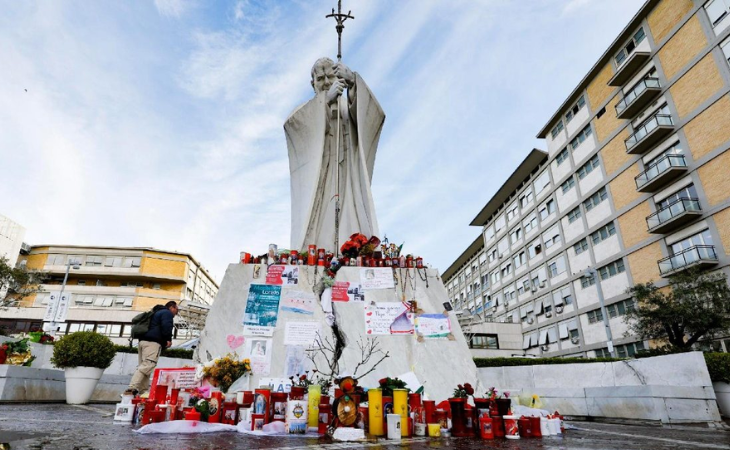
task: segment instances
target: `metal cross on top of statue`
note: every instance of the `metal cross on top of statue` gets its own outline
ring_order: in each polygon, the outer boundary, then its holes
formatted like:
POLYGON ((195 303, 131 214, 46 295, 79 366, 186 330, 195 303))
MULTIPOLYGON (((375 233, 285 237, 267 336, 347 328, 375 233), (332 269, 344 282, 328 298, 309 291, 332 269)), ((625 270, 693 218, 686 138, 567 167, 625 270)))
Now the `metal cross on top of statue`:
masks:
POLYGON ((347 14, 342 14, 342 0, 338 0, 338 8, 336 14, 334 8, 332 9, 332 13, 325 16, 327 18, 333 17, 337 21, 336 30, 338 34, 338 52, 337 57, 339 63, 342 57, 341 44, 341 39, 342 31, 344 28, 344 22, 348 19, 354 19, 354 15, 353 17, 350 10, 347 14))

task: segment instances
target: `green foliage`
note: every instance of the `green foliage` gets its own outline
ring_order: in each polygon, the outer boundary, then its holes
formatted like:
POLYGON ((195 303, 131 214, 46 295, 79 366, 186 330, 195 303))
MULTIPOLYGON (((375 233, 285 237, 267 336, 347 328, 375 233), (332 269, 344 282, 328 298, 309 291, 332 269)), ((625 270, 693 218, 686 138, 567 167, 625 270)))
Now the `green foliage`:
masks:
POLYGON ((90 331, 81 331, 67 335, 54 344, 54 349, 51 361, 57 368, 94 367, 104 369, 110 366, 116 354, 115 346, 109 338, 103 335, 90 331))
POLYGON ((5 306, 14 305, 24 298, 39 291, 41 283, 47 278, 47 274, 32 270, 28 270, 24 267, 13 267, 7 258, 3 257, 0 260, 0 293, 7 289, 7 294, 5 298, 0 298, 0 306, 5 306))
POLYGON ((627 311, 625 318, 630 333, 636 334, 645 339, 655 339, 664 340, 677 349, 688 349, 701 338, 730 328, 730 290, 724 273, 702 274, 695 271, 686 271, 670 278, 670 289, 661 290, 652 283, 638 284, 627 290, 639 303, 635 309, 627 311))
MULTIPOLYGON (((193 358, 193 350, 174 348, 168 348, 162 350, 161 356, 170 358, 191 359, 193 358)), ((127 345, 114 345, 115 352, 120 353, 128 353, 137 354, 138 350, 137 347, 131 347, 127 345)))
POLYGON ((608 362, 622 361, 622 358, 534 358, 521 358, 499 357, 493 358, 473 358, 477 367, 495 367, 518 366, 545 365, 562 364, 585 363, 608 362))
POLYGON ((705 353, 704 355, 707 365, 711 380, 714 382, 721 382, 730 383, 730 353, 705 353))

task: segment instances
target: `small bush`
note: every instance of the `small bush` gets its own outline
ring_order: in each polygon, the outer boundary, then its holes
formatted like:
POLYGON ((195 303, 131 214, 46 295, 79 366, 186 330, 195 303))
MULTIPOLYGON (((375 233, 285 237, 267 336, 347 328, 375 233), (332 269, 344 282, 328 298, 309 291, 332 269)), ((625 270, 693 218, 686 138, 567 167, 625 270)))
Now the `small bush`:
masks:
POLYGON ((116 354, 115 346, 109 338, 103 335, 90 331, 80 331, 65 336, 55 343, 51 361, 57 368, 92 367, 104 369, 110 366, 116 354))
POLYGON ((704 355, 707 365, 711 380, 714 382, 721 382, 730 383, 730 353, 705 353, 704 355))
POLYGON ((619 358, 538 358, 518 358, 497 357, 493 358, 473 358, 477 367, 494 367, 517 366, 546 365, 584 363, 611 362, 620 361, 625 359, 619 358))

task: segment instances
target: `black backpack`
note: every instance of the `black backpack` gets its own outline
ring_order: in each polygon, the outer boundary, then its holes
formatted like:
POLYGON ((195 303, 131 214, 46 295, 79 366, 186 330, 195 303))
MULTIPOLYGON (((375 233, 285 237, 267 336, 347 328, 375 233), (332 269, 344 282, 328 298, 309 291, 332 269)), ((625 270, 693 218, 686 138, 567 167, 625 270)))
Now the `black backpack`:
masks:
POLYGON ((131 323, 132 323, 130 344, 132 339, 139 339, 145 336, 145 335, 149 330, 152 318, 156 312, 164 308, 164 305, 156 305, 152 310, 139 314, 132 319, 131 323))

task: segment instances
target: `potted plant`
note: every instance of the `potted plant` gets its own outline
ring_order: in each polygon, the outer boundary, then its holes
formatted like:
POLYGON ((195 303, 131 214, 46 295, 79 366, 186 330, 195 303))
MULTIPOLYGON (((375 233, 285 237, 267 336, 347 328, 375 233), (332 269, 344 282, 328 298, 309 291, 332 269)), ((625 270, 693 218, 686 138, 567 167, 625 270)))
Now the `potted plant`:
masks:
POLYGON ((290 378, 292 385, 290 393, 290 399, 295 400, 303 400, 305 393, 307 393, 309 386, 312 385, 312 381, 308 377, 308 371, 303 374, 297 374, 296 377, 292 376, 290 378))
POLYGON ((730 353, 705 353, 705 358, 710 377, 712 382, 716 397, 717 404, 721 414, 726 417, 730 417, 730 353))
POLYGON ((452 429, 453 436, 458 437, 463 437, 472 435, 469 431, 467 423, 468 419, 466 415, 465 407, 469 396, 474 394, 474 389, 468 382, 463 385, 459 384, 455 390, 454 389, 453 397, 448 400, 451 409, 452 429))
POLYGON ((65 369, 66 387, 66 403, 71 404, 86 404, 91 398, 95 388, 105 369, 110 366, 116 354, 115 346, 109 338, 100 334, 89 331, 83 331, 70 334, 62 338, 55 344, 51 361, 58 368, 65 369))

